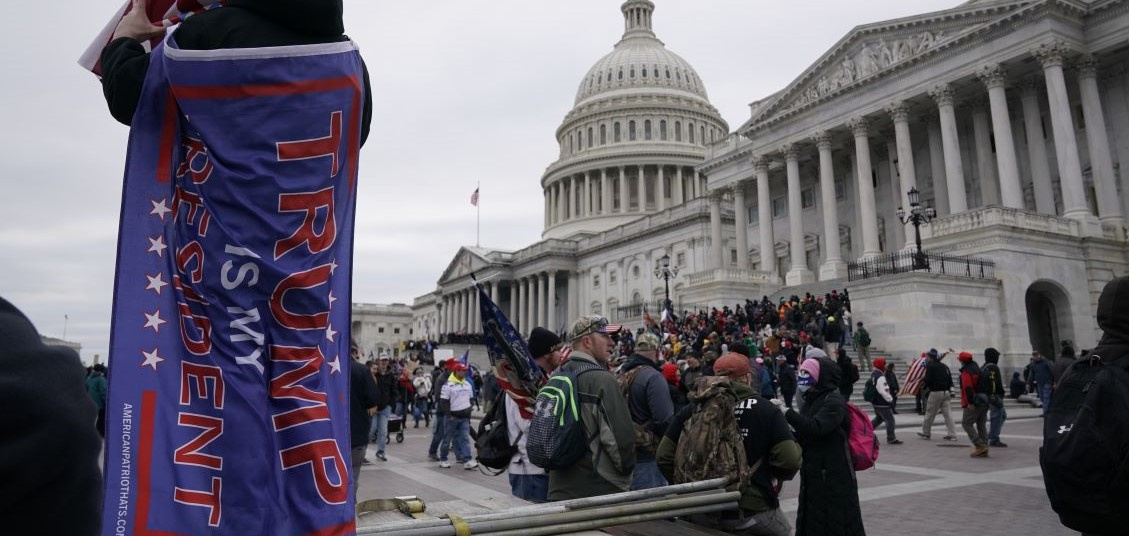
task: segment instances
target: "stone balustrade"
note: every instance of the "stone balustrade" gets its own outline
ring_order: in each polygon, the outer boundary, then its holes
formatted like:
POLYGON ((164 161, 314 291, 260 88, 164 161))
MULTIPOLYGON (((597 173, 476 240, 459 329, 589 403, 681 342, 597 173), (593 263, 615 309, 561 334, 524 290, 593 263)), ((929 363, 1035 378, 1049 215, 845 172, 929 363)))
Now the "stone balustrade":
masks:
POLYGON ((772 284, 776 284, 778 280, 778 275, 772 272, 759 271, 735 268, 717 268, 689 274, 689 285, 695 286, 718 282, 736 281, 743 282, 763 283, 767 285, 772 284))
MULTIPOLYGON (((990 206, 959 213, 937 219, 921 228, 922 238, 935 238, 996 225, 1000 225, 1055 234, 1082 237, 1083 233, 1082 223, 1074 219, 1032 212, 1027 210, 997 206, 990 206)), ((1113 238, 1112 232, 1109 238, 1113 238)))

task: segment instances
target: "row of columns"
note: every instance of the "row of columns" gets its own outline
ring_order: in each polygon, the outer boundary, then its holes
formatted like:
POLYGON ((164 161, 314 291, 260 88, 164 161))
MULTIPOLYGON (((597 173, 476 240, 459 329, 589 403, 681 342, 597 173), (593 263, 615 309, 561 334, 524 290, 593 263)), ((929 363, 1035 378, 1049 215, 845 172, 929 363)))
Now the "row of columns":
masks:
MULTIPOLYGON (((988 112, 974 110, 972 118, 983 203, 1024 209, 1024 198, 1006 91, 1007 77, 1001 64, 989 64, 976 71, 976 78, 986 87, 988 112), (994 158, 988 148, 994 133, 996 154, 994 158)), ((1053 41, 1030 51, 1043 65, 1065 217, 1091 221, 1094 217, 1087 204, 1063 68, 1070 49, 1061 41, 1053 41)), ((968 211, 953 88, 945 82, 927 92, 935 103, 939 121, 929 123, 934 189, 941 215, 968 211)), ((1096 77, 1096 62, 1086 55, 1078 63, 1078 79, 1100 221, 1121 223, 1122 216, 1114 179, 1112 159, 1096 77)), ((870 119, 856 116, 844 125, 853 134, 863 259, 880 254, 875 197, 871 176, 870 119)), ((846 270, 839 243, 831 135, 820 130, 811 139, 817 149, 824 229, 824 263, 820 269, 820 279, 844 277, 846 270)), ((1036 82, 1022 85, 1021 96, 1037 212, 1056 213, 1048 161, 1043 139, 1036 82)), ((815 278, 806 261, 802 220, 798 146, 791 142, 778 149, 777 158, 783 159, 786 172, 791 254, 791 266, 786 277, 788 285, 809 283, 815 278)), ((909 207, 906 192, 917 185, 908 106, 904 101, 894 101, 884 108, 894 126, 891 160, 896 155, 900 206, 909 207)), ((758 155, 752 161, 757 189, 762 270, 774 270, 775 258, 767 155, 758 155)), ((721 191, 711 192, 711 233, 713 266, 723 267, 720 209, 721 191)), ((748 247, 744 179, 731 186, 737 218, 737 238, 740 248, 748 247)), ((748 269, 748 255, 739 249, 737 267, 748 269)), ((898 234, 902 237, 912 237, 912 226, 898 234)), ((904 238, 907 248, 913 242, 904 238)))
MULTIPOLYGON (((556 316, 556 282, 558 270, 551 269, 511 280, 509 284, 510 291, 509 318, 519 332, 528 333, 534 326, 543 326, 555 331, 559 328, 556 316)), ((442 295, 439 310, 439 329, 440 333, 480 332, 482 328, 480 309, 480 296, 474 287, 464 289, 442 295)), ((499 288, 502 282, 490 281, 483 284, 491 300, 500 307, 499 296, 499 288)), ((565 297, 569 288, 565 286, 565 297)), ((569 312, 566 305, 566 317, 569 312)))
POLYGON ((665 210, 669 199, 670 206, 678 206, 687 200, 705 196, 705 178, 684 166, 649 166, 640 164, 610 168, 616 172, 613 176, 607 168, 588 171, 556 180, 545 188, 544 225, 548 227, 572 220, 592 216, 646 212, 647 191, 655 192, 655 208, 660 211, 665 210), (633 210, 630 205, 629 170, 635 170, 637 203, 633 210), (674 167, 670 188, 666 186, 667 167, 674 167), (619 207, 614 207, 615 193, 612 186, 618 182, 619 207), (649 167, 657 170, 649 179, 644 170, 649 167))

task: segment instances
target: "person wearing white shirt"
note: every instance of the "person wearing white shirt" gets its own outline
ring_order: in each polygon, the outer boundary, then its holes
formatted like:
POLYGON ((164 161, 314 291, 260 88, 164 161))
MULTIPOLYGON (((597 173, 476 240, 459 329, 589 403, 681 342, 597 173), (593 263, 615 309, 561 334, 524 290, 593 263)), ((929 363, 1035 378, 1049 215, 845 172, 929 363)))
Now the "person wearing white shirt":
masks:
MULTIPOLYGON (((516 444, 517 452, 513 455, 508 470, 512 493, 516 497, 532 502, 546 502, 548 498, 548 476, 544 469, 538 467, 529 461, 527 450, 527 436, 532 416, 532 407, 523 408, 512 396, 505 396, 505 402, 507 415, 508 434, 511 444, 516 444)), ((556 334, 542 327, 535 327, 530 334, 529 341, 530 352, 546 377, 558 367, 562 358, 562 341, 556 334)))

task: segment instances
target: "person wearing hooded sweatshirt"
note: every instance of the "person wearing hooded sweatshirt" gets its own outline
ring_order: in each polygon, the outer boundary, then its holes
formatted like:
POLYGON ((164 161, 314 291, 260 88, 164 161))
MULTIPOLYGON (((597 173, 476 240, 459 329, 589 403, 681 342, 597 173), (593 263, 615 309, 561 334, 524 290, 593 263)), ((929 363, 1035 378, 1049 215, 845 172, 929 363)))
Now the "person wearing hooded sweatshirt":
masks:
POLYGON ((97 534, 101 523, 102 479, 99 463, 102 442, 95 428, 96 408, 86 390, 84 369, 77 354, 69 347, 45 345, 29 319, 12 304, 0 297, 0 409, 0 429, 3 435, 0 445, 0 514, 5 534, 53 534, 82 535, 97 534))
POLYGON ((1002 373, 998 365, 1000 353, 997 349, 989 347, 984 350, 985 364, 981 368, 982 384, 986 389, 985 393, 988 397, 989 416, 988 443, 989 447, 1007 448, 1007 444, 1003 443, 1000 439, 1003 424, 1007 417, 1004 401, 1006 394, 1002 380, 1002 373))
POLYGON ((658 468, 655 458, 656 450, 674 414, 674 408, 667 383, 656 361, 659 339, 654 333, 646 332, 638 336, 633 353, 622 367, 619 379, 635 429, 635 452, 636 462, 632 478, 631 491, 664 486, 668 483, 658 468))
MULTIPOLYGON (((176 30, 177 46, 187 50, 203 50, 274 47, 338 42, 349 40, 344 34, 343 13, 343 0, 227 0, 222 9, 213 9, 188 17, 176 30)), ((111 115, 122 124, 131 126, 151 57, 141 44, 150 38, 162 35, 165 30, 144 19, 146 0, 134 0, 132 13, 127 14, 100 55, 103 92, 111 115)), ((360 145, 364 145, 369 132, 371 119, 371 94, 368 72, 364 69, 364 102, 362 114, 360 145)))
POLYGON ((970 352, 960 352, 957 360, 961 363, 960 374, 960 385, 962 414, 962 427, 973 445, 970 456, 976 458, 987 458, 989 452, 987 428, 986 426, 988 407, 986 394, 980 393, 980 381, 981 371, 970 352))
POLYGON ((922 431, 916 434, 920 437, 927 440, 931 438, 932 425, 938 412, 942 414, 945 423, 947 435, 943 438, 947 441, 957 441, 957 436, 951 414, 950 397, 950 392, 953 387, 952 376, 948 367, 940 361, 950 352, 940 353, 935 349, 930 349, 927 354, 928 360, 925 366, 925 372, 923 382, 923 398, 925 398, 926 408, 922 431))
POLYGON ((801 396, 803 400, 801 411, 787 410, 785 416, 803 450, 795 536, 852 536, 865 534, 858 495, 858 485, 855 472, 846 443, 850 424, 846 399, 839 393, 838 386, 842 374, 838 366, 827 357, 811 358, 811 352, 800 366, 801 386, 806 375, 813 381, 801 396))

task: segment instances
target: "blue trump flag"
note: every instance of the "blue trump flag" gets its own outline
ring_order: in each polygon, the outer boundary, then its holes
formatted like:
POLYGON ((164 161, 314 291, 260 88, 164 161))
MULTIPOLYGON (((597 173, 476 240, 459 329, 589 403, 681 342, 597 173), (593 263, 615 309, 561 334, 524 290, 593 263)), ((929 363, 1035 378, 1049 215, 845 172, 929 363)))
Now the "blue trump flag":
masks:
POLYGON ((178 50, 174 32, 154 50, 130 135, 115 278, 105 469, 104 534, 217 534, 328 535, 354 532, 354 500, 350 483, 349 362, 352 242, 363 89, 361 60, 353 42, 272 48, 196 51, 178 50))

